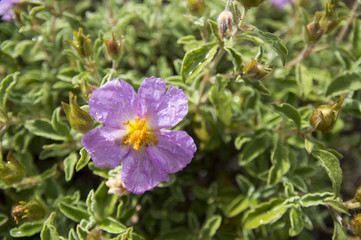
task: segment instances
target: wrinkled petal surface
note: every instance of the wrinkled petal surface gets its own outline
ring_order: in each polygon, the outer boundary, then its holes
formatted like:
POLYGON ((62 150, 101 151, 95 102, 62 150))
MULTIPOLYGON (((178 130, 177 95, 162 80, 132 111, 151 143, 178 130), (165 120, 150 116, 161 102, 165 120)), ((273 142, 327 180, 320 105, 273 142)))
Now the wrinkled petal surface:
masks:
POLYGON ((157 137, 158 143, 157 145, 147 148, 147 152, 148 152, 151 159, 154 163, 168 173, 174 173, 180 171, 187 165, 192 161, 193 155, 197 148, 192 138, 184 131, 159 130, 161 131, 155 131, 154 134, 157 137))
POLYGON ((134 120, 138 115, 138 102, 136 94, 132 86, 123 80, 112 80, 103 85, 98 89, 92 92, 91 97, 89 101, 89 113, 97 120, 105 125, 109 127, 118 128, 124 128, 123 124, 129 120, 134 120))
POLYGON ((283 9, 286 5, 291 3, 296 1, 294 0, 271 0, 271 4, 277 7, 278 8, 283 9))
POLYGON ((92 159, 97 166, 107 168, 114 168, 120 164, 122 160, 127 154, 130 148, 131 147, 122 145, 122 139, 126 132, 125 130, 111 128, 109 127, 102 127, 93 129, 85 134, 81 141, 82 145, 91 156, 92 159))
POLYGON ((139 104, 140 112, 141 117, 146 118, 151 128, 151 129, 166 128, 174 127, 177 124, 187 115, 188 111, 188 100, 182 90, 174 87, 173 86, 169 86, 168 90, 165 94, 166 84, 161 78, 150 77, 145 79, 139 88, 138 93, 139 104))
POLYGON ((121 176, 127 190, 134 193, 142 193, 155 187, 164 181, 169 181, 169 178, 166 172, 157 166, 153 163, 145 149, 138 150, 138 151, 131 149, 128 154, 124 159, 123 164, 121 176))

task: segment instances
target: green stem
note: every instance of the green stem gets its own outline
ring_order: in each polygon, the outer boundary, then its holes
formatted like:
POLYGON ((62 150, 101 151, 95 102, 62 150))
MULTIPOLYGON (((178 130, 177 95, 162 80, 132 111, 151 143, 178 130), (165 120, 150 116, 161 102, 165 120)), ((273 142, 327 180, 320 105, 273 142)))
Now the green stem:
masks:
POLYGON ((242 28, 244 24, 248 10, 248 8, 244 7, 241 18, 240 28, 242 28))

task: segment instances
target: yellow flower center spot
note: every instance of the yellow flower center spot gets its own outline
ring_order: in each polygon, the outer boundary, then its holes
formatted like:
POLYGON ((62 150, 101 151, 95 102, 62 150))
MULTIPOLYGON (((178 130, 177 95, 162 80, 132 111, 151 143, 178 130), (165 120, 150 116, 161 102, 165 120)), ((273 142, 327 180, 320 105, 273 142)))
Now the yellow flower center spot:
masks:
POLYGON ((131 144, 133 147, 133 149, 138 150, 145 146, 149 146, 156 145, 158 144, 156 136, 154 136, 146 123, 146 119, 139 119, 139 117, 137 117, 133 122, 127 121, 127 122, 123 124, 128 126, 128 133, 123 137, 122 144, 125 145, 131 144))

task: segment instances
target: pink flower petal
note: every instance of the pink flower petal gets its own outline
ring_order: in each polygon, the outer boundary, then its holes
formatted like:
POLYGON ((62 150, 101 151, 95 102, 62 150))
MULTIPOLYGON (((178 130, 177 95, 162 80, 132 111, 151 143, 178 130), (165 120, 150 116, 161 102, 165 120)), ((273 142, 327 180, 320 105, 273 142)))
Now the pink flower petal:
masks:
POLYGON ((188 100, 182 90, 174 87, 170 85, 165 95, 164 94, 166 85, 164 81, 160 78, 150 77, 152 78, 146 78, 140 87, 138 91, 138 97, 140 105, 140 115, 145 118, 146 118, 149 124, 152 129, 164 128, 168 128, 173 127, 177 124, 187 115, 188 111, 188 100))
POLYGON ((157 138, 158 144, 154 146, 147 148, 147 152, 154 163, 168 173, 174 173, 182 170, 185 166, 191 162, 193 155, 197 148, 193 140, 186 132, 182 131, 161 130, 159 131, 155 131, 154 134, 157 138))
POLYGON ((92 92, 91 97, 89 101, 89 113, 97 120, 107 126, 120 129, 121 128, 125 128, 123 124, 129 120, 134 120, 138 115, 138 102, 135 91, 132 86, 123 80, 112 80, 103 85, 98 89, 92 92))
POLYGON ((130 148, 129 146, 125 146, 121 145, 123 137, 127 132, 124 130, 107 127, 102 127, 93 129, 85 134, 81 141, 83 146, 90 155, 95 164, 100 167, 110 168, 114 168, 120 164, 122 160, 127 154, 130 148))
POLYGON ((138 151, 131 149, 128 154, 124 159, 123 164, 121 176, 127 190, 134 193, 142 193, 155 187, 164 181, 170 181, 167 173, 158 167, 153 163, 145 149, 138 150, 138 151))

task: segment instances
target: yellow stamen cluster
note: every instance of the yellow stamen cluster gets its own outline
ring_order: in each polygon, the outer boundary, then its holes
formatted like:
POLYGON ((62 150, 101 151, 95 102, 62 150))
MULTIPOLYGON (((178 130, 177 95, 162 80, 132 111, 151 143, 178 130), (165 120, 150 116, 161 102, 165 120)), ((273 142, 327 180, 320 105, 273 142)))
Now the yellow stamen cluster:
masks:
POLYGON ((133 149, 138 150, 145 146, 153 145, 157 145, 158 144, 156 136, 153 135, 149 129, 146 123, 146 119, 139 119, 139 117, 137 117, 134 122, 131 122, 127 121, 127 122, 123 124, 128 126, 128 133, 123 137, 122 144, 124 145, 131 144, 133 145, 133 149))

